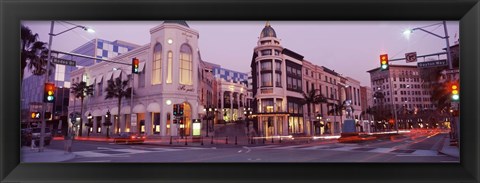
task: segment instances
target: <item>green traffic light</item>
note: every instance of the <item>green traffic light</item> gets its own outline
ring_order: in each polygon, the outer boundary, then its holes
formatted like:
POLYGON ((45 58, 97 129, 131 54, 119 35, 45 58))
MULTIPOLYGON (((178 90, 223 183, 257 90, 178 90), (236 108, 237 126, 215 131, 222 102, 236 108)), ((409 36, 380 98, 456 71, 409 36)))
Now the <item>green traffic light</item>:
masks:
POLYGON ((452 94, 452 99, 456 101, 459 100, 459 95, 457 94, 453 95, 452 94))

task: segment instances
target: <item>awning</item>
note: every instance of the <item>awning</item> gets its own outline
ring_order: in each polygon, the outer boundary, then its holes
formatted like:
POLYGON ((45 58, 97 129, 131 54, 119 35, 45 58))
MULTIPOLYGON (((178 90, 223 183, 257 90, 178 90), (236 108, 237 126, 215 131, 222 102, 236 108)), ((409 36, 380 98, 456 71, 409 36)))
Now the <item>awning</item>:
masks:
POLYGON ((155 102, 153 103, 151 103, 148 105, 146 110, 149 112, 160 112, 160 104, 159 104, 155 102))
POLYGON ((117 115, 118 113, 118 107, 113 107, 115 108, 110 109, 110 113, 113 115, 117 115))
MULTIPOLYGON (((88 110, 84 113, 85 116, 89 116, 87 115, 91 114, 91 112, 92 111, 88 110)), ((93 117, 93 114, 92 115, 93 117)))
POLYGON ((96 77, 96 82, 98 83, 102 82, 103 76, 104 75, 100 75, 96 77))
POLYGON ((139 65, 139 72, 142 72, 145 66, 145 62, 140 62, 139 65))
POLYGON ((116 80, 114 79, 119 78, 119 75, 120 77, 122 71, 121 70, 117 70, 113 72, 113 80, 116 80))
MULTIPOLYGON (((106 114, 108 110, 108 108, 104 108, 101 112, 101 115, 106 115, 106 114)), ((110 111, 111 111, 111 110, 110 109, 110 111)))
POLYGON ((135 106, 132 111, 134 112, 132 113, 145 113, 146 111, 146 109, 144 105, 143 104, 139 104, 135 106))
POLYGON ((92 114, 94 116, 102 116, 103 115, 102 112, 103 111, 101 111, 97 109, 98 110, 94 110, 92 114))
POLYGON ((123 106, 121 109, 120 115, 121 114, 130 114, 131 112, 130 108, 132 107, 129 106, 123 106))
POLYGON ((95 83, 95 79, 97 79, 95 77, 91 77, 88 84, 91 85, 95 83))
POLYGON ((111 79, 112 77, 113 72, 108 72, 106 75, 105 79, 107 80, 107 81, 111 79))

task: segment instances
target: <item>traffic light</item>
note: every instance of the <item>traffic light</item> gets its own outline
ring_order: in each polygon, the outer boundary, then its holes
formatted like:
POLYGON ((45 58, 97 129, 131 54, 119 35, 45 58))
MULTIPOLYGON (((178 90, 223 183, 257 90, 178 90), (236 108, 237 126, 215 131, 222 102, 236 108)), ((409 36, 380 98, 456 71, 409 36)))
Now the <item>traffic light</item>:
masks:
POLYGON ((174 104, 173 107, 173 115, 176 116, 178 115, 178 109, 179 111, 178 106, 178 104, 174 104))
POLYGON ((132 61, 132 73, 137 74, 139 73, 139 59, 135 58, 133 58, 132 61))
POLYGON ((45 112, 45 119, 50 119, 52 117, 52 113, 50 112, 45 112))
POLYGON ((41 115, 40 117, 40 112, 32 112, 31 115, 31 119, 40 119, 41 115))
POLYGON ((381 70, 388 70, 389 68, 388 58, 388 54, 384 54, 380 55, 380 66, 381 70))
POLYGON ((459 85, 456 83, 454 83, 450 85, 452 100, 454 101, 458 101, 459 99, 459 85))
POLYGON ((184 105, 183 104, 179 104, 179 115, 182 116, 183 116, 184 112, 184 105))
POLYGON ((55 98, 54 93, 55 95, 55 84, 53 83, 45 83, 44 88, 44 102, 51 103, 53 103, 55 98))

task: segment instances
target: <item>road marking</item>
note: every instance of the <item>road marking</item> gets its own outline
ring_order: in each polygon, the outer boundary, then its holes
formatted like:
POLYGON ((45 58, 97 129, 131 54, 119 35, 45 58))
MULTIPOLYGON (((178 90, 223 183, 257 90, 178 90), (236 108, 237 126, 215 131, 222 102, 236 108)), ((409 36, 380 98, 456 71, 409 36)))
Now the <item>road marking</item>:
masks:
POLYGON ((251 151, 251 148, 244 146, 242 147, 248 150, 245 152, 248 153, 251 151))
POLYGON ((243 150, 239 150, 238 153, 241 153, 242 151, 243 150))
POLYGON ((388 153, 396 149, 393 148, 378 148, 374 149, 366 152, 370 152, 383 153, 388 153))

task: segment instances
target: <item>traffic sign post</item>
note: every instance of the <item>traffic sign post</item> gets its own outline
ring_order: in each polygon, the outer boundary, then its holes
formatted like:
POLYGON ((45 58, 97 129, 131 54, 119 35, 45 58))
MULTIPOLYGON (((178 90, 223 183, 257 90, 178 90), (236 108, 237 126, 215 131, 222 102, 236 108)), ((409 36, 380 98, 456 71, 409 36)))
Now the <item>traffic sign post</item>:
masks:
POLYGON ((76 62, 72 60, 63 59, 59 58, 52 58, 52 62, 56 64, 66 65, 71 66, 76 66, 76 62))
POLYGON ((409 52, 411 53, 407 53, 406 52, 405 57, 407 63, 413 62, 416 62, 417 60, 417 53, 415 52, 409 52))
POLYGON ((416 65, 418 65, 418 68, 424 68, 437 67, 446 66, 448 65, 447 60, 435 60, 437 61, 432 61, 420 62, 416 65))

